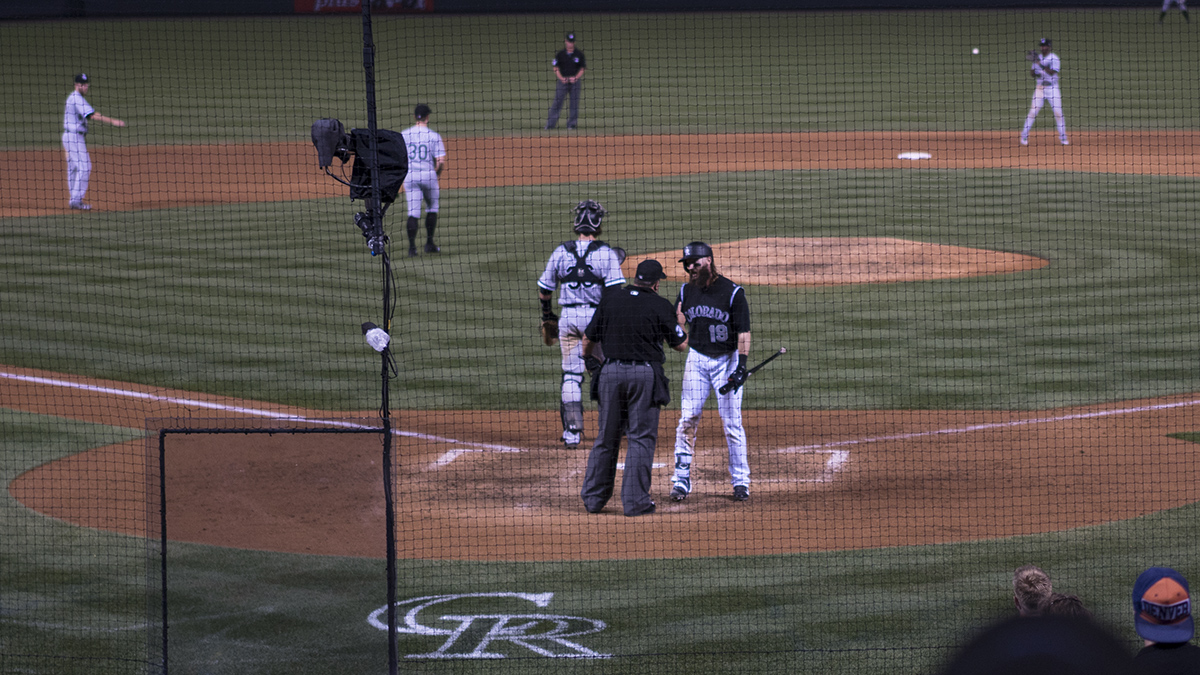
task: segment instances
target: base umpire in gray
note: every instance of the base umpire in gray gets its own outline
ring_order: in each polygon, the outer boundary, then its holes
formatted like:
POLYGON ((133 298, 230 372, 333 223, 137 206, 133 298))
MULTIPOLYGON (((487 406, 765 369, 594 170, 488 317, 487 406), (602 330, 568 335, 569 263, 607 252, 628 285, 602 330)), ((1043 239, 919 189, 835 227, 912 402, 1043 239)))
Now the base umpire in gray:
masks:
POLYGON ((604 295, 586 330, 582 348, 587 368, 592 374, 592 393, 599 402, 599 426, 596 441, 589 455, 581 496, 588 513, 599 513, 613 494, 621 435, 627 436, 628 444, 621 493, 624 515, 635 516, 653 513, 656 507, 649 494, 652 465, 656 447, 660 407, 670 400, 667 380, 663 372, 663 341, 677 351, 686 352, 688 347, 687 335, 678 323, 674 307, 657 293, 660 281, 666 277, 658 260, 645 260, 638 265, 635 277, 630 285, 604 295), (596 345, 602 345, 606 360, 602 363, 593 355, 596 345))

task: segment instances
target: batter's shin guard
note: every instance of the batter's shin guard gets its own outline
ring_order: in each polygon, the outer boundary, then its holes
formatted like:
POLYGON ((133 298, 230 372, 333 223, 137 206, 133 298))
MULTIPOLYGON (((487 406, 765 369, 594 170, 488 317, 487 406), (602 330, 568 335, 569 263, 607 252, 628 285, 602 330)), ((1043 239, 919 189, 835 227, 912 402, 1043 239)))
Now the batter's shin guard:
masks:
POLYGON ((434 234, 436 227, 438 214, 435 212, 430 212, 426 214, 426 222, 427 244, 434 244, 434 234))
POLYGON ((563 427, 565 431, 570 431, 574 433, 581 433, 583 428, 583 406, 582 402, 572 402, 570 403, 563 403, 560 405, 563 427))
POLYGON ((409 216, 406 225, 407 234, 410 248, 415 247, 415 242, 419 227, 419 218, 411 216, 409 216))

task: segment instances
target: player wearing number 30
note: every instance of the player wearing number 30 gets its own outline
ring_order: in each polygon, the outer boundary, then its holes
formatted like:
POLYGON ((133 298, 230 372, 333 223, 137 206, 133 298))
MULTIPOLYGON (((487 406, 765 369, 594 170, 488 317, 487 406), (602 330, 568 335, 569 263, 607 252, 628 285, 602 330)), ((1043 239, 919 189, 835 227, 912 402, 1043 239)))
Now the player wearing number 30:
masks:
POLYGON ((749 497, 750 471, 748 463, 747 440, 742 421, 742 384, 747 377, 746 364, 751 342, 750 312, 744 289, 716 272, 712 249, 704 242, 693 242, 684 247, 681 261, 690 279, 681 287, 676 306, 679 325, 691 324, 688 331, 691 349, 687 358, 681 390, 681 417, 676 431, 674 476, 671 498, 676 501, 684 501, 692 489, 691 468, 699 423, 704 405, 710 393, 715 393, 728 449, 728 463, 735 501, 746 501, 749 497), (718 390, 727 383, 735 386, 723 396, 718 390))
POLYGON ((407 234, 410 245, 408 255, 413 257, 418 255, 415 242, 419 227, 422 201, 426 202, 426 231, 427 237, 424 249, 425 253, 438 253, 441 249, 433 242, 439 210, 440 194, 438 178, 446 166, 446 152, 442 137, 428 127, 428 120, 431 110, 429 106, 420 103, 414 110, 415 124, 402 132, 408 151, 408 171, 404 183, 408 209, 407 234))

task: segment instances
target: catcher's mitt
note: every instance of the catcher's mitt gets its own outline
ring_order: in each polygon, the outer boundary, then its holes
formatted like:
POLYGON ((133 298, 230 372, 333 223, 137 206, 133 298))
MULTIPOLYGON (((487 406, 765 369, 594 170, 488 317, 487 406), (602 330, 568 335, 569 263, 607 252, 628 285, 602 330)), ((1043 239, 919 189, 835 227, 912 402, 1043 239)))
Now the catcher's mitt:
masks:
POLYGON ((543 318, 540 325, 540 333, 543 343, 548 346, 552 346, 558 342, 558 317, 551 314, 543 318))

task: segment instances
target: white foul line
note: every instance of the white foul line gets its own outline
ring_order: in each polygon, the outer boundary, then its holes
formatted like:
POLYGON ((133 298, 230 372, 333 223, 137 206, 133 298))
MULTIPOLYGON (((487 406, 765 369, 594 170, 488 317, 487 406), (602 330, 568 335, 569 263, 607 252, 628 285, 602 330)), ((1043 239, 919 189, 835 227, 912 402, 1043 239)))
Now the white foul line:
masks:
POLYGON ((844 440, 812 445, 795 446, 779 449, 779 453, 803 452, 879 442, 910 439, 930 436, 967 433, 993 429, 1013 428, 1028 425, 1069 421, 1143 412, 1150 412, 1181 407, 1200 405, 1200 399, 1182 402, 1161 404, 1049 417, 1043 417, 1003 422, 988 423, 955 428, 942 429, 883 436, 844 440))
MULTIPOLYGON (((178 405, 240 414, 276 420, 317 424, 344 428, 370 430, 372 426, 337 420, 319 419, 270 411, 264 409, 230 405, 176 397, 166 396, 48 378, 23 375, 0 371, 0 378, 10 379, 29 383, 73 389, 121 397, 168 403, 178 405)), ((470 445, 477 449, 485 449, 503 452, 521 452, 521 449, 500 445, 457 440, 417 432, 393 430, 394 435, 445 443, 470 445)))

